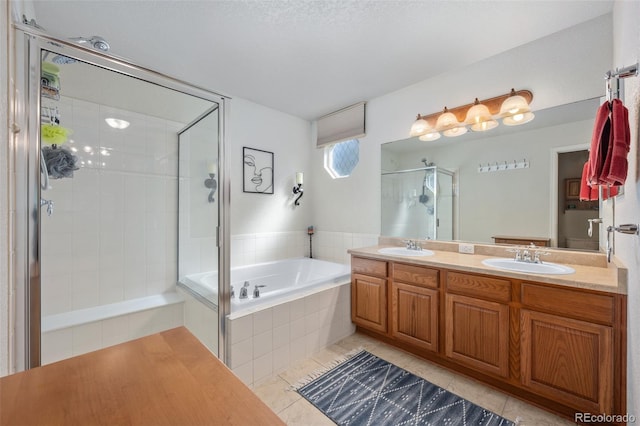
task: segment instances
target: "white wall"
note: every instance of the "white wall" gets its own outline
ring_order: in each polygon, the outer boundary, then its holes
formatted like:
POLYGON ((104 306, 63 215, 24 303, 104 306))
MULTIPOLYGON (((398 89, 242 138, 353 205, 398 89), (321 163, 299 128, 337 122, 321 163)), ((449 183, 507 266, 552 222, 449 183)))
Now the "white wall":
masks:
POLYGON ((427 80, 369 101, 367 105, 367 136, 360 140, 360 163, 350 178, 332 180, 323 169, 323 150, 312 148, 313 185, 310 190, 314 193, 313 219, 319 229, 347 232, 380 233, 380 144, 407 138, 410 127, 417 113, 427 114, 441 110, 445 104, 452 107, 469 103, 475 98, 488 98, 507 92, 512 88, 533 90, 534 96, 532 106, 535 110, 600 96, 604 94, 603 72, 609 69, 611 58, 611 16, 607 15, 474 64, 458 71, 427 80))
MULTIPOLYGON (((640 304, 640 237, 617 234, 615 238, 615 255, 628 269, 628 340, 627 353, 628 357, 627 374, 628 389, 627 406, 628 412, 640 417, 640 355, 637 350, 640 346, 640 312, 637 308, 640 304)), ((640 143, 639 139, 640 119, 640 77, 625 79, 625 104, 629 109, 629 117, 631 132, 631 149, 628 156, 629 164, 627 180, 625 186, 625 194, 616 200, 615 220, 617 224, 640 222, 640 143)), ((609 67, 613 69, 637 63, 640 57, 640 27, 637 20, 640 15, 640 1, 616 1, 614 5, 613 22, 613 60, 609 67)))
MULTIPOLYGON (((307 190, 309 184, 314 181, 310 173, 310 154, 308 144, 310 137, 310 122, 239 98, 232 98, 227 127, 228 131, 227 162, 231 175, 231 235, 247 237, 255 240, 257 234, 287 233, 285 240, 289 237, 296 238, 290 232, 303 232, 310 225, 313 191, 307 190), (254 148, 274 153, 274 194, 243 193, 243 147, 254 148), (294 200, 292 192, 296 172, 304 172, 305 192, 298 207, 293 205, 294 200)), ((253 251, 268 250, 269 248, 256 247, 253 251)))

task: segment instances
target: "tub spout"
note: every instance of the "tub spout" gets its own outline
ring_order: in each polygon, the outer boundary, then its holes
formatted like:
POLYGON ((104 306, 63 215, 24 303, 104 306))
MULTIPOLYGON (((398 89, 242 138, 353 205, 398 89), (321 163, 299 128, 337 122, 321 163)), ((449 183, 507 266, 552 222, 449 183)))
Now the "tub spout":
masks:
POLYGON ((248 290, 247 290, 250 285, 249 281, 245 281, 244 284, 240 290, 239 300, 240 299, 247 299, 248 297, 248 290))

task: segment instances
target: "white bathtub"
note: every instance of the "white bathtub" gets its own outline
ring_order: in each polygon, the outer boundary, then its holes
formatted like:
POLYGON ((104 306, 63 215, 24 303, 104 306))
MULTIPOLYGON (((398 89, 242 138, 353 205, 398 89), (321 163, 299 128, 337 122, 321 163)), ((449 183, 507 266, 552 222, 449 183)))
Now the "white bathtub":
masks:
MULTIPOLYGON (((231 270, 231 284, 236 295, 231 301, 231 313, 234 317, 298 298, 337 284, 343 284, 350 281, 350 269, 348 265, 308 258, 295 258, 233 268, 231 270), (247 290, 248 297, 240 300, 240 292, 245 283, 249 283, 247 290), (253 298, 255 285, 264 286, 259 288, 260 298, 253 298)), ((218 275, 216 271, 189 275, 181 280, 181 284, 205 299, 211 307, 217 307, 217 289, 218 275)))

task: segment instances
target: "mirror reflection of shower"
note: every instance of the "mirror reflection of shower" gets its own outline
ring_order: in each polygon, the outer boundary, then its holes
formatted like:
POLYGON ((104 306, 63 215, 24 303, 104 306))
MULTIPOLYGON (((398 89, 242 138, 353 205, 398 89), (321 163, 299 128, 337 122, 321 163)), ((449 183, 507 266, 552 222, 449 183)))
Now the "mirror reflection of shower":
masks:
POLYGON ((453 240, 453 183, 454 173, 437 166, 425 158, 421 158, 424 167, 386 172, 382 172, 382 222, 381 227, 382 235, 391 235, 409 238, 453 240))

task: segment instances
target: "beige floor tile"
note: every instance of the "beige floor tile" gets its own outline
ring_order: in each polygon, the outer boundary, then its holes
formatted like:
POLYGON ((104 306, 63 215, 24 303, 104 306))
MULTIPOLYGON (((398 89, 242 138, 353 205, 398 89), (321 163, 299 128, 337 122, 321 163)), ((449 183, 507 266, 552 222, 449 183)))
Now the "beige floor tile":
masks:
POLYGON ((446 389, 451 392, 473 403, 491 411, 499 415, 502 415, 508 396, 505 394, 494 389, 481 384, 479 382, 456 375, 446 389))
POLYGON ((337 360, 342 358, 351 351, 337 344, 331 346, 320 351, 312 356, 312 359, 318 362, 324 366, 330 365, 337 360))
POLYGON ((274 411, 274 412, 279 413, 294 403, 302 397, 296 392, 290 389, 290 384, 280 377, 276 376, 265 381, 253 389, 254 393, 274 411))
POLYGON ((512 397, 508 397, 503 411, 502 416, 512 421, 518 420, 518 426, 558 426, 575 425, 575 423, 538 408, 512 397))
POLYGON ((279 376, 291 385, 295 384, 300 380, 304 378, 308 375, 318 371, 324 368, 324 366, 318 362, 311 358, 308 358, 295 363, 287 370, 279 374, 279 376))
POLYGON ((359 333, 355 333, 338 342, 337 345, 344 347, 348 350, 352 350, 360 348, 366 349, 375 348, 375 347, 383 344, 368 336, 359 333))
POLYGON ((408 363, 401 367, 410 372, 446 390, 454 378, 455 374, 435 364, 414 357, 413 359, 410 359, 408 363))
POLYGON ((304 399, 301 399, 296 402, 278 414, 281 419, 289 426, 335 426, 335 423, 314 407, 314 406, 304 399))

